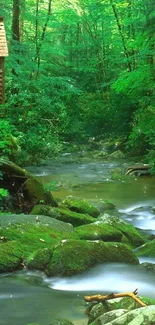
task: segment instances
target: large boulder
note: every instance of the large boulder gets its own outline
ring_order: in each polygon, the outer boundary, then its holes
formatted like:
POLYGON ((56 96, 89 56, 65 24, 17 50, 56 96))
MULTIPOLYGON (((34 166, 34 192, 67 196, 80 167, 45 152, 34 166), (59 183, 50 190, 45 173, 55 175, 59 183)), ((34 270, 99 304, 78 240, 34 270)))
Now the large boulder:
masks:
POLYGON ((104 325, 150 325, 155 323, 155 305, 151 306, 143 307, 130 311, 126 312, 125 310, 116 310, 106 313, 105 314, 98 317, 95 321, 90 324, 93 325, 99 325, 97 324, 104 325), (121 311, 120 314, 119 316, 119 311, 121 311))
POLYGON ((107 224, 113 226, 113 227, 121 232, 123 236, 122 238, 122 242, 129 244, 134 247, 140 246, 141 245, 145 243, 144 239, 143 238, 136 228, 119 217, 120 216, 114 215, 110 215, 107 213, 106 213, 100 217, 99 220, 98 220, 93 223, 101 227, 103 226, 104 228, 105 224, 107 224))
MULTIPOLYGON (((21 261, 27 261, 31 264, 31 268, 36 268, 40 270, 45 269, 47 264, 50 262, 51 254, 52 249, 63 239, 76 239, 79 237, 73 231, 73 227, 70 225, 51 218, 45 217, 47 223, 41 223, 39 218, 36 221, 35 216, 25 216, 25 217, 17 216, 16 223, 10 224, 8 219, 7 225, 6 222, 4 227, 0 227, 0 272, 4 272, 13 271, 17 269, 21 268, 21 261), (37 262, 37 266, 33 265, 33 256, 34 252, 36 257, 37 262), (27 218, 32 220, 26 224, 27 218), (19 223, 21 218, 23 222, 19 223), (47 221, 50 219, 51 223, 47 221)), ((6 220, 7 218, 5 215, 4 217, 6 220)))
MULTIPOLYGON (((61 221, 47 216, 41 215, 28 215, 22 214, 18 215, 12 214, 0 214, 0 226, 7 231, 8 225, 9 227, 14 226, 18 227, 31 226, 32 225, 36 227, 37 226, 36 231, 38 227, 39 228, 41 228, 43 226, 53 230, 56 231, 63 233, 63 232, 68 233, 73 233, 74 230, 72 225, 66 222, 61 221)), ((0 231, 2 230, 1 228, 0 231)))
POLYGON ((98 241, 71 240, 63 240, 56 246, 53 252, 52 258, 47 268, 46 272, 48 276, 63 275, 69 276, 75 274, 82 273, 90 267, 102 263, 115 262, 120 263, 118 262, 134 264, 138 264, 139 262, 135 255, 131 250, 127 248, 127 246, 120 243, 113 243, 98 241))
POLYGON ((122 238, 122 232, 112 226, 107 224, 100 226, 93 223, 92 224, 84 225, 80 226, 75 228, 75 230, 81 239, 90 240, 100 240, 112 242, 121 242, 122 238))
POLYGON ((34 215, 36 215, 40 214, 48 216, 64 222, 70 223, 74 226, 79 226, 81 225, 90 223, 94 221, 94 218, 87 214, 78 213, 70 210, 70 209, 64 207, 62 208, 52 208, 51 206, 43 205, 37 205, 32 209, 31 213, 34 215))
MULTIPOLYGON (((140 308, 140 305, 134 300, 129 297, 126 296, 126 297, 117 298, 104 301, 88 307, 89 308, 88 313, 89 311, 89 320, 88 324, 90 324, 96 319, 100 319, 100 316, 105 315, 103 314, 114 315, 112 316, 117 315, 114 313, 108 314, 108 312, 113 311, 121 310, 125 310, 125 312, 127 312, 134 309, 140 308)), ((150 298, 142 297, 140 297, 140 300, 147 305, 151 305, 155 304, 155 300, 150 298)), ((102 320, 103 322, 103 317, 102 320)))
POLYGON ((71 210, 79 213, 86 214, 87 214, 93 217, 98 217, 100 215, 100 211, 95 207, 93 206, 87 201, 86 200, 77 198, 72 196, 68 196, 62 203, 66 206, 71 210))

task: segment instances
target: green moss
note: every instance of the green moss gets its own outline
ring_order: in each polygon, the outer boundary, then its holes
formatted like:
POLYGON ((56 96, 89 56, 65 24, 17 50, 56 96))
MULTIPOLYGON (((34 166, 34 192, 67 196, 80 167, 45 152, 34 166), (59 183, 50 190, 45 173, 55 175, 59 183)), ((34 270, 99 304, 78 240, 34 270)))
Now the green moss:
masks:
POLYGON ((146 297, 140 297, 141 300, 147 305, 155 305, 155 299, 150 298, 146 297))
POLYGON ((125 181, 127 176, 126 176, 121 173, 117 172, 113 172, 112 174, 111 172, 111 180, 118 181, 125 181))
POLYGON ((23 249, 23 257, 26 258, 32 253, 37 250, 41 248, 51 248, 62 239, 67 238, 77 238, 77 235, 73 232, 69 232, 57 231, 48 226, 44 226, 39 224, 41 223, 37 223, 35 224, 30 224, 32 225, 26 224, 18 224, 5 228, 0 228, 0 237, 6 237, 8 243, 13 240, 15 240, 20 243, 23 249))
POLYGON ((57 218, 57 214, 55 210, 56 209, 52 209, 54 208, 48 205, 40 204, 37 205, 35 205, 32 210, 31 213, 33 215, 43 215, 48 216, 53 218, 57 218))
POLYGON ((97 208, 99 209, 100 213, 103 213, 104 211, 111 210, 115 210, 116 206, 111 202, 107 200, 100 200, 97 204, 97 208))
POLYGON ((28 178, 24 183, 22 189, 22 190, 24 194, 24 198, 28 201, 33 204, 35 204, 40 201, 38 200, 43 200, 44 198, 44 189, 42 184, 38 179, 34 178, 28 178))
MULTIPOLYGON (((97 318, 110 311, 123 309, 127 312, 131 311, 135 309, 141 308, 141 306, 131 298, 129 297, 121 297, 123 298, 118 298, 110 300, 103 301, 102 303, 99 303, 94 306, 92 306, 89 317, 89 324, 100 324, 100 319, 97 318)), ((142 297, 137 297, 144 303, 148 306, 151 305, 155 305, 155 300, 150 298, 142 297)), ((125 321, 121 322, 121 324, 126 325, 127 325, 130 323, 125 321)), ((112 323, 107 323, 110 324, 112 323)))
POLYGON ((75 228, 75 230, 81 239, 94 240, 100 240, 116 242, 119 241, 119 243, 122 239, 122 233, 118 230, 116 229, 112 226, 106 224, 101 227, 97 225, 91 224, 87 225, 85 225, 75 228))
POLYGON ((5 174, 9 175, 10 176, 18 176, 22 177, 26 179, 29 178, 34 177, 33 175, 24 169, 23 169, 14 163, 8 160, 1 158, 0 161, 1 171, 5 174))
POLYGON ((138 256, 144 256, 151 257, 155 257, 155 239, 151 241, 144 244, 140 247, 137 249, 136 254, 138 256))
POLYGON ((121 232, 123 236, 122 237, 122 242, 129 245, 134 248, 135 247, 142 245, 145 242, 143 238, 139 232, 137 231, 135 227, 130 224, 129 224, 120 218, 114 216, 110 216, 107 214, 105 214, 102 218, 102 219, 95 222, 94 224, 99 225, 97 226, 104 227, 106 223, 107 224, 113 226, 113 227, 121 232))
POLYGON ((42 248, 31 254, 25 263, 26 266, 30 269, 44 270, 46 268, 50 261, 52 254, 52 249, 44 248, 42 248))
POLYGON ((49 216, 58 220, 64 221, 65 222, 70 223, 74 226, 78 226, 83 224, 87 224, 93 222, 94 220, 94 218, 89 215, 79 213, 72 211, 65 207, 66 208, 53 208, 49 206, 43 205, 37 205, 32 209, 31 213, 35 215, 39 215, 37 214, 49 216))
POLYGON ((125 245, 118 243, 110 243, 99 241, 88 241, 68 240, 64 242, 63 241, 55 247, 51 261, 47 268, 46 272, 48 276, 55 275, 66 275, 68 276, 74 274, 80 273, 86 270, 90 267, 100 263, 115 262, 121 262, 135 264, 139 264, 138 260, 132 251, 129 250, 125 245))
POLYGON ((85 214, 79 213, 65 209, 59 208, 55 208, 55 210, 58 214, 57 219, 62 221, 70 223, 74 226, 80 226, 80 225, 92 223, 94 220, 94 218, 87 214, 85 214))
POLYGON ((129 243, 134 247, 140 246, 141 245, 145 242, 143 238, 137 230, 130 224, 129 224, 122 223, 118 225, 117 223, 116 228, 120 230, 124 236, 123 238, 123 242, 125 243, 129 243))
POLYGON ((88 201, 77 198, 70 196, 71 197, 67 197, 62 203, 67 206, 70 210, 80 213, 85 214, 87 214, 93 217, 98 217, 100 215, 100 211, 95 207, 91 205, 88 201))
POLYGON ((57 207, 58 205, 57 201, 56 200, 53 196, 50 190, 44 190, 44 197, 43 198, 44 204, 50 205, 54 207, 57 207))
POLYGON ((20 244, 16 241, 9 241, 11 242, 6 242, 0 243, 0 272, 9 272, 14 271, 20 268, 21 268, 21 264, 23 259, 23 250, 20 244))

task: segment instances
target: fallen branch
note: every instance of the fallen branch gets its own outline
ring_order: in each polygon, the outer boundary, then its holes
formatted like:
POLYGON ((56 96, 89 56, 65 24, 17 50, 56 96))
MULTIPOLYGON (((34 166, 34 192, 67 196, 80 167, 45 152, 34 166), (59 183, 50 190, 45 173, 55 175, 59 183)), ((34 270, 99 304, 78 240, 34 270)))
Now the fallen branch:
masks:
POLYGON ((123 297, 131 297, 133 299, 143 307, 146 307, 146 304, 144 303, 136 296, 138 292, 137 288, 134 292, 125 292, 116 294, 112 293, 108 295, 103 295, 97 294, 99 295, 85 296, 84 298, 86 302, 90 302, 94 301, 101 302, 107 300, 123 297))

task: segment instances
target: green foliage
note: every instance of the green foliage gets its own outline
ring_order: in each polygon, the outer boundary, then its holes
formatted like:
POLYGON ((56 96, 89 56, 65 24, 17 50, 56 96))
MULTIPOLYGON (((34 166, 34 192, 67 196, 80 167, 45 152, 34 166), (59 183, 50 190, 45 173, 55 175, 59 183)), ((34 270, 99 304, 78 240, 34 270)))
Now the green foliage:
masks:
POLYGON ((3 206, 5 205, 5 198, 7 197, 8 193, 8 191, 6 189, 2 188, 0 188, 0 212, 4 211, 3 210, 3 206))
POLYGON ((144 107, 138 110, 134 116, 133 127, 132 132, 129 138, 129 145, 132 149, 133 151, 137 151, 137 153, 142 154, 148 154, 148 150, 153 150, 155 147, 155 132, 154 128, 155 118, 155 107, 151 105, 150 106, 144 107))
POLYGON ((20 41, 12 39, 12 16, 13 12, 12 1, 8 0, 7 4, 3 3, 2 8, 2 14, 4 14, 7 37, 9 41, 9 56, 6 60, 6 112, 3 127, 0 120, 0 150, 2 154, 17 160, 22 163, 37 162, 42 158, 55 157, 62 149, 62 142, 67 141, 80 143, 87 141, 89 137, 98 136, 106 137, 111 136, 129 136, 129 148, 134 148, 134 139, 139 144, 139 148, 154 150, 154 136, 146 127, 142 121, 146 116, 141 110, 153 106, 155 82, 154 53, 154 33, 153 29, 155 17, 155 10, 154 1, 150 0, 144 3, 140 0, 136 2, 126 1, 98 1, 92 0, 82 1, 52 0, 52 13, 49 14, 48 1, 42 0, 37 8, 35 2, 26 0, 20 4, 20 15, 19 19, 20 41), (16 138, 17 148, 13 150, 9 143, 12 136, 16 138), (140 126, 141 136, 137 135, 140 126))
POLYGON ((5 119, 1 119, 0 122, 0 151, 2 155, 3 156, 7 156, 11 154, 11 150, 13 147, 12 139, 13 139, 11 132, 13 131, 14 127, 5 119))
POLYGON ((8 191, 6 189, 0 188, 0 204, 2 202, 4 198, 8 195, 8 191))
POLYGON ((56 191, 57 190, 56 186, 56 182, 55 181, 51 181, 51 182, 44 184, 44 189, 50 191, 56 191))

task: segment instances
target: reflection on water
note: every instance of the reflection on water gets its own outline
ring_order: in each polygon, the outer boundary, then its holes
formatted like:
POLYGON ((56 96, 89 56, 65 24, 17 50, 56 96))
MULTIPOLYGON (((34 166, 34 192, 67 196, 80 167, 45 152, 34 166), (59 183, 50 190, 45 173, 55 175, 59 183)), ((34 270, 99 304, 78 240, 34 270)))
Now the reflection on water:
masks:
POLYGON ((96 293, 107 294, 113 292, 115 293, 127 291, 133 291, 138 287, 138 294, 142 296, 147 296, 155 298, 155 274, 149 272, 149 277, 144 269, 139 266, 135 266, 123 264, 115 264, 100 265, 93 268, 83 274, 69 278, 47 278, 42 272, 29 272, 23 271, 0 277, 0 285, 1 289, 0 300, 0 308, 1 312, 0 325, 10 325, 8 324, 25 325, 31 323, 38 323, 42 325, 49 325, 52 320, 57 317, 65 318, 71 321, 76 325, 87 325, 87 316, 83 314, 86 308, 86 304, 84 300, 84 296, 96 293))
MULTIPOLYGON (((83 299, 83 294, 79 296, 79 293, 75 292, 67 292, 54 290, 44 286, 39 286, 35 284, 36 281, 39 276, 37 273, 32 273, 28 274, 24 273, 15 273, 17 274, 0 277, 0 286, 1 290, 0 297, 0 311, 1 309, 0 325, 24 325, 34 323, 38 323, 41 325, 49 325, 54 318, 61 317, 73 321, 75 325, 87 325, 87 318, 84 314, 85 306, 86 305, 83 299)), ((39 280, 43 282, 43 278, 39 280)), ((41 273, 39 277, 42 277, 41 273)))
POLYGON ((154 179, 147 177, 131 178, 127 177, 125 182, 111 180, 111 170, 117 167, 121 167, 124 171, 127 167, 127 163, 119 162, 115 162, 109 163, 106 161, 103 162, 75 163, 64 164, 56 163, 42 167, 30 167, 29 170, 40 177, 39 178, 43 183, 56 182, 55 186, 54 196, 58 198, 63 198, 68 195, 72 195, 85 198, 94 202, 100 199, 109 200, 115 204, 119 208, 126 208, 130 205, 138 204, 141 205, 153 205, 155 201, 155 184, 154 179))

